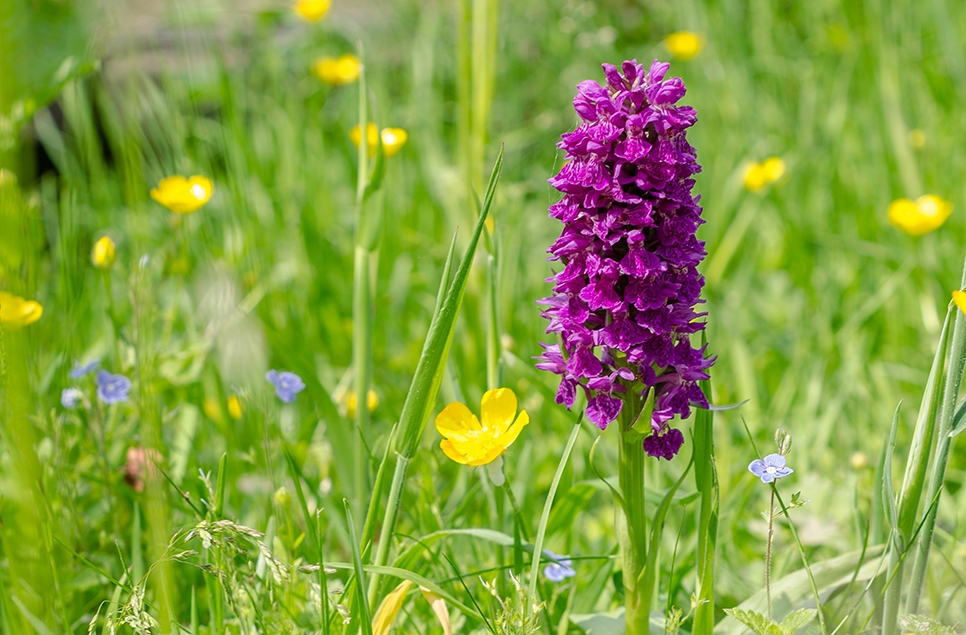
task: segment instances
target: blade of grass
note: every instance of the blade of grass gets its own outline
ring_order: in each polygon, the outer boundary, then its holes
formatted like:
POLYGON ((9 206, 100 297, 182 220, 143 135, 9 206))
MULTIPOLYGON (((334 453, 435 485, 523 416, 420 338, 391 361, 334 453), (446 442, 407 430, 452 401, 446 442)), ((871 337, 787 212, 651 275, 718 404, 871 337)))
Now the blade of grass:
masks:
POLYGON ((372 621, 369 602, 365 590, 365 571, 362 563, 358 539, 352 515, 351 506, 347 500, 343 499, 350 538, 350 545, 352 553, 356 590, 356 600, 358 604, 358 618, 361 624, 362 635, 372 635, 372 621))
POLYGON ((529 590, 527 597, 528 613, 533 607, 528 603, 537 596, 537 585, 539 577, 539 568, 543 544, 550 515, 555 495, 580 430, 584 412, 581 412, 573 426, 572 430, 559 462, 546 499, 537 531, 531 563, 529 590))
POLYGON ((918 510, 922 495, 939 405, 940 388, 943 382, 942 374, 947 353, 952 307, 947 312, 937 349, 926 385, 912 442, 909 452, 897 510, 896 526, 898 537, 901 541, 902 549, 893 548, 893 553, 890 557, 890 570, 895 569, 895 574, 887 590, 883 611, 883 635, 896 635, 905 558, 900 555, 900 551, 905 552, 913 538, 918 510))
MULTIPOLYGON (((951 441, 952 418, 966 366, 966 315, 951 304, 947 309, 955 313, 952 339, 950 344, 949 361, 938 424, 935 457, 927 494, 927 500, 938 500, 942 493, 951 441)), ((925 523, 917 544, 917 548, 905 611, 908 614, 918 614, 920 599, 925 580, 925 576, 934 532, 938 505, 934 505, 925 518, 925 523)), ((966 287, 966 265, 965 263, 960 288, 966 287)))
MULTIPOLYGON (((502 169, 503 153, 502 147, 490 177, 475 230, 461 260, 453 280, 446 291, 445 298, 430 326, 411 386, 404 403, 399 422, 401 433, 396 443, 397 461, 389 496, 374 564, 383 566, 388 558, 388 552, 397 518, 408 462, 414 454, 436 400, 442 380, 459 310, 462 302, 470 270, 502 169)), ((370 584, 369 594, 375 594, 378 575, 373 575, 370 584)))

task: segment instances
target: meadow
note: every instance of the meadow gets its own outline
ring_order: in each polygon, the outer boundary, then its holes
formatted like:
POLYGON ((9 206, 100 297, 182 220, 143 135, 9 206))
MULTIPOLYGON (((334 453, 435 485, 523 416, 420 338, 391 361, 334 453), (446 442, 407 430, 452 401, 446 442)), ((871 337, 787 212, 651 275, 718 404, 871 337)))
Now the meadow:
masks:
POLYGON ((333 1, 106 3, 4 0, 0 13, 0 624, 2 634, 103 633, 396 633, 794 635, 962 633, 966 627, 966 458, 960 390, 966 353, 965 239, 966 5, 948 0, 575 0, 333 1), (659 59, 688 87, 680 102, 698 113, 686 136, 700 165, 692 192, 700 196, 703 288, 691 344, 717 357, 700 386, 712 407, 672 421, 684 444, 672 461, 650 457, 633 415, 651 414, 657 391, 621 393, 624 414, 603 431, 590 420, 583 391, 569 409, 558 403, 559 375, 535 367, 546 346, 560 342, 542 313, 562 264, 547 258, 564 225, 547 212, 562 196, 547 180, 575 165, 557 143, 581 124, 572 104, 580 81, 607 83, 601 65, 659 59), (471 419, 452 404, 504 422, 501 434, 477 446, 452 431, 471 419), (775 454, 795 471, 771 482, 753 462, 775 454))

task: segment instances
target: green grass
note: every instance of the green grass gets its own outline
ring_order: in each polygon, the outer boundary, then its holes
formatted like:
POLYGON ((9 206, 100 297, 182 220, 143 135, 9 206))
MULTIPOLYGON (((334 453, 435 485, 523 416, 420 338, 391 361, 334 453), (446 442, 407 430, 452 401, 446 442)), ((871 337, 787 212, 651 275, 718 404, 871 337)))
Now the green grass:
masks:
MULTIPOLYGON (((100 71, 66 83, 53 107, 37 111, 18 148, 0 156, 19 179, 19 193, 4 187, 0 250, 0 288, 42 302, 45 317, 22 331, 4 331, 0 615, 2 633, 82 632, 103 602, 124 603, 147 569, 146 611, 196 633, 248 632, 249 623, 286 633, 321 629, 315 572, 298 572, 322 551, 327 561, 350 564, 322 577, 351 596, 332 596, 356 615, 352 543, 342 498, 353 499, 353 423, 335 397, 337 386, 351 387, 357 155, 346 133, 358 120, 358 86, 326 88, 307 72, 314 57, 364 48, 372 118, 410 132, 405 149, 386 161, 385 180, 366 210, 383 216, 372 273, 372 385, 379 396, 367 440, 370 484, 398 420, 431 322, 452 233, 462 254, 476 215, 466 182, 480 190, 503 143, 504 169, 493 206, 498 252, 495 300, 504 385, 513 388, 532 421, 504 459, 523 528, 482 472, 446 460, 431 424, 410 462, 390 565, 440 585, 459 633, 483 628, 501 609, 477 577, 499 578, 504 597, 517 591, 495 567, 523 569, 531 539, 575 416, 554 403, 555 377, 531 368, 546 326, 534 301, 549 294, 545 252, 561 228, 545 214, 555 194, 546 182, 563 161, 554 144, 576 122, 570 103, 578 80, 603 78, 599 63, 668 58, 659 41, 674 30, 703 32, 708 43, 697 59, 672 63, 671 74, 683 77, 700 120, 688 136, 704 169, 696 184, 704 205, 709 349, 718 356, 711 380, 714 403, 750 402, 714 417, 719 490, 715 618, 763 589, 766 489, 745 470, 755 455, 744 434, 742 416, 765 452, 777 426, 794 433, 793 476, 780 483, 785 501, 798 489, 810 504, 790 512, 811 563, 823 563, 862 548, 876 484, 874 470, 900 399, 896 456, 905 456, 950 293, 959 283, 966 237, 962 108, 966 93, 966 9, 949 0, 773 3, 762 0, 500 3, 494 61, 484 46, 460 48, 455 3, 370 3, 357 10, 337 0, 321 24, 305 25, 285 11, 231 12, 174 2, 160 12, 148 38, 103 60, 100 71), (277 581, 254 539, 177 557, 152 569, 177 531, 190 531, 201 519, 174 486, 204 515, 213 500, 197 470, 216 475, 225 454, 223 518, 268 534, 258 540, 290 570, 277 581), (92 384, 67 379, 73 361, 93 357, 136 380, 131 403, 78 416, 59 407, 61 388, 92 384), (928 193, 952 200, 954 215, 934 234, 912 239, 885 222, 889 202, 928 193), (160 178, 174 173, 209 175, 216 194, 201 211, 177 220, 147 195, 160 178), (122 480, 126 451, 137 444, 159 447, 167 475, 137 493, 122 480), (787 176, 760 194, 743 190, 742 166, 773 154, 786 159, 787 176), (496 68, 488 130, 472 119, 488 89, 463 83, 474 52, 496 68), (281 407, 262 377, 268 368, 296 371, 308 385, 293 407, 281 407), (109 293, 89 259, 92 243, 105 232, 119 245, 109 293), (286 451, 297 466, 306 507, 274 493, 294 489, 286 451), (244 416, 235 422, 226 401, 235 389, 243 396, 244 416), (441 535, 437 532, 471 527, 501 533, 441 535), (911 129, 924 131, 925 146, 912 147, 911 129), (322 509, 317 545, 312 537, 315 510, 322 509)), ((573 557, 578 576, 559 586, 539 579, 543 630, 564 633, 569 615, 619 607, 612 498, 587 461, 596 431, 585 426, 562 476, 544 545, 573 557)), ((952 446, 920 611, 948 624, 964 623, 965 458, 959 437, 952 446)), ((475 408, 487 386, 487 250, 481 249, 469 278, 435 412, 452 399, 475 408)), ((668 512, 655 607, 677 606, 687 613, 696 582, 698 507, 688 478, 668 512)), ((396 621, 399 632, 439 632, 436 616, 414 587, 396 621)), ((773 579, 798 570, 802 560, 786 527, 777 528, 773 579)), ((648 464, 647 486, 662 491, 676 481, 687 462, 690 438, 680 461, 648 464)), ((618 434, 608 429, 594 459, 604 476, 616 475, 618 434)), ((867 579, 826 605, 827 623, 838 624, 867 579)), ((817 576, 821 587, 851 573, 851 564, 817 576)), ((873 607, 867 596, 846 632, 855 632, 873 607)), ((343 629, 335 604, 328 611, 332 631, 343 629)), ((400 581, 380 569, 381 583, 388 590, 400 581)), ((166 551, 202 550, 197 539, 166 551)), ((355 531, 366 521, 353 507, 355 531)))

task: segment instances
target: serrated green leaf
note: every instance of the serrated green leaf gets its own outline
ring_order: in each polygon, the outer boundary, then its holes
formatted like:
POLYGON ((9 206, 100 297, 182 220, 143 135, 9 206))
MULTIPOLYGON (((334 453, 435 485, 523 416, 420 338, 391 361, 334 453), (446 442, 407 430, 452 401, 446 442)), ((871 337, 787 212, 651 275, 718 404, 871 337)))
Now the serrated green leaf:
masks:
POLYGON ((777 623, 765 616, 754 611, 734 608, 730 609, 723 609, 726 613, 746 626, 756 635, 785 635, 777 623))
POLYGON ((779 625, 779 627, 785 635, 793 635, 799 630, 814 620, 817 614, 817 610, 813 609, 798 609, 785 616, 779 625))

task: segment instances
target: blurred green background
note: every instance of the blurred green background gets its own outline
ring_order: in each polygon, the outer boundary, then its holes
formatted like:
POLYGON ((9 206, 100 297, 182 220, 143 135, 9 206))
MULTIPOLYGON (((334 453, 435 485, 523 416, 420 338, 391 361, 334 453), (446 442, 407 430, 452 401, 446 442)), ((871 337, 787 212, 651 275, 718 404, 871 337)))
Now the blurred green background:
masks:
MULTIPOLYGON (((766 492, 745 472, 752 455, 741 418, 765 448, 778 426, 794 433, 794 484, 811 503, 796 513, 803 538, 818 560, 862 546, 874 467, 901 399, 899 445, 906 448, 946 305, 958 283, 964 256, 966 5, 946 0, 515 1, 495 5, 492 100, 481 163, 465 148, 466 56, 460 54, 460 26, 474 2, 335 2, 323 21, 307 25, 285 3, 137 2, 91 6, 51 0, 6 0, 0 8, 0 158, 19 183, 4 194, 6 211, 0 288, 42 302, 44 317, 7 340, 8 373, 22 372, 31 388, 18 407, 9 383, 4 486, 4 624, 37 628, 9 598, 40 607, 38 620, 82 630, 112 586, 57 545, 59 539, 119 578, 119 553, 140 553, 142 495, 123 486, 126 449, 141 442, 161 447, 174 484, 202 496, 196 472, 215 470, 224 451, 234 468, 227 503, 236 520, 264 531, 269 518, 287 522, 272 494, 289 478, 272 430, 299 455, 312 504, 336 510, 349 486, 338 472, 351 425, 338 395, 350 382, 356 151, 347 134, 358 118, 357 86, 327 87, 309 72, 315 58, 362 50, 376 121, 408 131, 406 147, 386 162, 386 179, 374 205, 384 218, 373 275, 374 293, 372 453, 380 457, 402 405, 428 326, 449 241, 456 228, 464 245, 474 216, 466 182, 481 181, 503 143, 506 162, 493 213, 499 256, 497 308, 504 385, 513 388, 533 421, 505 458, 521 507, 539 510, 573 417, 553 402, 557 378, 531 367, 546 328, 535 301, 549 294, 547 249, 561 229, 545 212, 557 196, 546 182, 564 160, 554 143, 577 122, 571 104, 577 81, 602 78, 601 62, 670 60, 700 118, 688 137, 703 167, 695 188, 704 206, 706 304, 714 402, 748 404, 715 417, 721 500, 719 596, 730 607, 762 587, 763 522, 756 515, 766 492), (63 412, 58 399, 74 361, 97 357, 115 373, 138 368, 143 406, 116 410, 101 428, 63 412), (890 201, 933 193, 953 202, 953 215, 940 229, 920 238, 909 237, 885 221, 890 201), (203 174, 214 180, 214 198, 196 214, 176 218, 147 196, 162 176, 203 174), (27 539, 15 472, 26 446, 37 452, 32 467, 49 532, 27 539), (296 371, 310 386, 292 409, 273 406, 263 376, 268 367, 296 371), (773 155, 788 167, 780 181, 753 193, 742 185, 745 167, 773 155), (693 60, 673 60, 661 42, 677 30, 699 33, 705 46, 693 60), (91 246, 103 234, 117 242, 118 263, 106 277, 90 265, 91 246), (60 563, 21 577, 12 553, 22 541, 36 540, 39 560, 60 563), (59 604, 38 602, 45 592, 17 587, 31 576, 58 583, 59 604), (245 409, 240 421, 228 414, 227 399, 237 392, 245 409), (29 440, 17 446, 15 429, 29 429, 29 440)), ((446 462, 430 425, 409 491, 404 530, 418 536, 445 526, 484 526, 492 520, 472 470, 446 462)), ((562 491, 580 504, 550 537, 553 551, 586 556, 613 554, 610 501, 586 463, 594 433, 580 436, 562 491)), ((940 553, 927 593, 931 610, 948 622, 966 619, 961 603, 966 462, 961 445, 954 447, 940 519, 940 553)), ((474 411, 486 386, 484 267, 473 271, 439 404, 463 399, 474 411)), ((687 608, 694 557, 669 566, 668 602, 687 608)), ((189 516, 167 484, 153 513, 170 533, 189 516)), ((798 568, 798 555, 789 548, 776 557, 776 575, 798 568)), ((605 608, 609 591, 595 596, 581 588, 582 611, 605 608)), ((653 465, 655 484, 681 473, 677 463, 653 465)), ((492 557, 482 551, 459 563, 471 572, 492 557)), ((333 514, 332 549, 344 549, 344 532, 333 514)), ((602 565, 591 559, 581 572, 586 581, 602 565)), ((602 447, 604 471, 617 451, 602 447)), ((676 513, 681 528, 693 523, 685 510, 676 513)))

